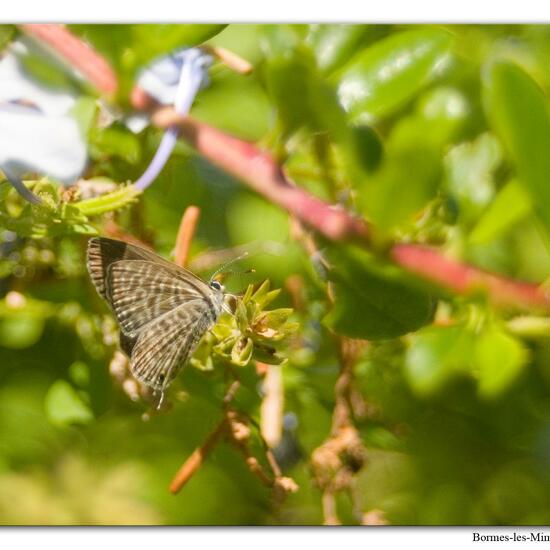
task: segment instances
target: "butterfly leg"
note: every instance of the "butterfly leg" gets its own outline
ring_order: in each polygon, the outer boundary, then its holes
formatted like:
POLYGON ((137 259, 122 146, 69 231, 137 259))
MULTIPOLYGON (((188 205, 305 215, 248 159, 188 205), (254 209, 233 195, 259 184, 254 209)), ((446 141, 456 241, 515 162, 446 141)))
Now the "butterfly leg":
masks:
POLYGON ((156 408, 157 411, 161 409, 163 403, 165 398, 165 392, 162 390, 160 390, 160 398, 156 408))

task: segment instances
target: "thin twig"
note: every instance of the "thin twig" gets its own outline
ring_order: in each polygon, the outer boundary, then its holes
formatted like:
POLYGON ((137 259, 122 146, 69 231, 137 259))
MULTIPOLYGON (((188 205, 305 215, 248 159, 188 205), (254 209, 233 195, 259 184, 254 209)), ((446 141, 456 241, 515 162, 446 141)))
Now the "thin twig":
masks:
POLYGON ((260 410, 260 417, 261 433, 269 448, 274 448, 280 441, 282 436, 283 426, 284 394, 281 367, 276 365, 266 365, 266 370, 262 386, 263 397, 260 410))
POLYGON ((250 62, 249 62, 237 54, 225 48, 207 45, 201 45, 201 49, 217 58, 225 65, 232 70, 244 75, 249 74, 253 71, 253 67, 250 62))
POLYGON ((206 459, 225 434, 231 433, 230 425, 231 415, 228 415, 230 405, 240 385, 240 381, 236 380, 231 383, 223 399, 224 414, 223 418, 207 437, 205 441, 198 447, 194 451, 178 470, 170 485, 170 490, 173 494, 177 494, 182 488, 200 468, 206 459))
POLYGON ((324 521, 324 525, 341 525, 341 522, 337 515, 336 508, 335 495, 333 491, 328 489, 323 492, 322 497, 322 504, 324 521))
POLYGON ((107 236, 121 240, 153 251, 153 247, 149 244, 129 233, 121 228, 113 219, 109 219, 104 226, 104 232, 107 236))
POLYGON ((224 415, 224 417, 201 445, 193 451, 193 452, 180 468, 174 477, 170 485, 170 492, 176 495, 198 470, 201 466, 228 429, 227 419, 224 415))
POLYGON ((231 441, 237 449, 241 452, 250 471, 267 487, 273 487, 274 481, 265 471, 257 459, 252 453, 248 445, 248 441, 250 434, 249 430, 245 428, 245 419, 241 417, 234 411, 228 411, 228 416, 231 428, 228 433, 231 437, 231 441))
POLYGON ((188 206, 185 211, 182 217, 177 235, 175 253, 175 263, 183 268, 187 265, 189 258, 189 253, 191 245, 195 232, 200 215, 200 209, 196 206, 188 206))

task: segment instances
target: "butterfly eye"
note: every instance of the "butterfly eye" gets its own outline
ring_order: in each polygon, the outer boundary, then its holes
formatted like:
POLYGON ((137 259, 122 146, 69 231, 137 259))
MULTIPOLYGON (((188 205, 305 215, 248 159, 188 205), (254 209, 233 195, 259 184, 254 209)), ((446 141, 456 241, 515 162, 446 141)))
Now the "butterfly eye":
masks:
POLYGON ((210 283, 210 285, 211 287, 217 290, 221 290, 222 289, 222 285, 217 281, 215 280, 210 283))

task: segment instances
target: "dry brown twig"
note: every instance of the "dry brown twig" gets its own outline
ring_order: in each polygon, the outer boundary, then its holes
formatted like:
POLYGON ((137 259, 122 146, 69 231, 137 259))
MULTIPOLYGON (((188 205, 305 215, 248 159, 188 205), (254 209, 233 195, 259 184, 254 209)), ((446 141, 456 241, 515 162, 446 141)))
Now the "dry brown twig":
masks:
POLYGON ((274 500, 279 501, 287 494, 296 491, 298 487, 294 481, 290 478, 283 476, 275 459, 260 435, 264 448, 267 460, 271 470, 271 475, 266 472, 264 468, 250 450, 249 441, 251 434, 250 424, 254 424, 248 416, 235 410, 231 406, 234 396, 240 385, 240 381, 234 380, 230 386, 223 400, 224 408, 223 418, 207 437, 201 445, 197 447, 176 473, 170 485, 170 491, 176 495, 200 468, 208 456, 220 441, 225 437, 243 456, 246 464, 250 471, 267 487, 273 489, 274 500))
POLYGON ((323 493, 322 501, 325 525, 334 525, 340 523, 336 510, 335 497, 338 492, 347 491, 353 500, 356 496, 353 489, 355 477, 365 464, 366 460, 366 450, 361 439, 360 435, 353 422, 353 411, 352 398, 354 386, 353 381, 353 367, 367 344, 363 341, 337 337, 339 341, 341 371, 335 386, 335 404, 332 424, 331 435, 323 444, 313 451, 310 462, 313 475, 317 485, 323 493))
POLYGON ((251 73, 253 70, 252 64, 237 54, 225 48, 204 44, 200 47, 205 52, 209 53, 218 59, 230 69, 240 74, 246 75, 251 73))
POLYGON ((230 405, 240 385, 239 381, 235 380, 229 387, 223 399, 224 415, 222 419, 214 429, 210 433, 202 444, 196 448, 186 461, 181 466, 174 477, 170 485, 170 490, 173 494, 177 494, 183 487, 200 468, 206 459, 218 443, 228 432, 228 417, 227 413, 230 409, 230 405))
MULTIPOLYGON (((354 383, 354 367, 368 343, 364 340, 354 340, 334 334, 334 338, 337 345, 341 370, 335 385, 335 403, 333 411, 331 434, 311 455, 310 464, 315 482, 322 492, 322 506, 325 525, 337 525, 341 523, 337 513, 336 496, 338 492, 346 491, 351 499, 359 522, 363 517, 358 500, 354 482, 356 474, 362 469, 366 461, 366 449, 354 424, 354 418, 364 418, 368 412, 367 405, 360 392, 354 383)), ((291 233, 311 257, 322 264, 326 270, 329 266, 319 250, 314 235, 295 217, 291 217, 291 233)), ((333 302, 332 286, 329 282, 326 287, 327 300, 333 302)))
POLYGON ((275 448, 281 440, 283 429, 284 393, 281 367, 277 365, 265 365, 265 369, 264 380, 262 386, 263 397, 260 412, 260 419, 261 433, 269 448, 275 448))

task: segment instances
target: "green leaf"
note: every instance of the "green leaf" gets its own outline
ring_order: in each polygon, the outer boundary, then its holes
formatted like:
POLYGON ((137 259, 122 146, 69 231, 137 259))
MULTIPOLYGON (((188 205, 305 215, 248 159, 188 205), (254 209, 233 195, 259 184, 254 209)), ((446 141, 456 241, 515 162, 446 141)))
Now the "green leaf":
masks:
POLYGON ((115 211, 134 203, 141 192, 132 185, 127 185, 110 193, 77 202, 70 205, 84 215, 89 216, 100 215, 109 212, 115 211))
POLYGON ((471 244, 483 244, 488 243, 502 235, 523 219, 528 216, 532 208, 531 198, 522 185, 520 185, 515 179, 506 184, 498 193, 482 216, 470 235, 469 240, 471 244))
POLYGON ((267 253, 256 254, 250 264, 258 273, 257 277, 268 277, 277 284, 281 284, 288 275, 298 269, 301 253, 300 247, 289 238, 288 215, 277 207, 261 198, 245 192, 237 195, 229 205, 227 216, 227 224, 232 243, 239 244, 249 243, 255 241, 262 243, 269 243, 271 250, 266 247, 267 253))
POLYGON ((30 53, 20 57, 21 64, 25 71, 34 79, 44 86, 54 89, 69 89, 74 88, 74 83, 73 78, 63 65, 42 54, 30 53))
POLYGON ((129 163, 134 164, 140 159, 141 153, 140 143, 137 137, 129 131, 125 129, 113 127, 103 129, 95 128, 90 129, 89 138, 90 154, 95 159, 100 159, 106 156, 112 156, 121 158, 129 163))
POLYGON ((262 26, 261 39, 261 47, 266 58, 271 59, 283 55, 299 46, 302 42, 308 30, 308 26, 304 25, 288 24, 270 24, 262 26))
POLYGON ((428 327, 411 336, 411 341, 405 356, 405 370, 408 381, 414 391, 420 395, 433 394, 446 383, 460 373, 468 370, 474 350, 474 336, 461 325, 445 327, 428 327))
POLYGON ((92 412, 88 405, 86 405, 76 390, 66 381, 62 380, 57 380, 49 389, 45 398, 45 406, 46 414, 50 422, 57 425, 64 426, 72 424, 86 424, 92 421, 94 417, 92 412))
POLYGON ((528 357, 527 351, 519 341, 493 324, 483 332, 476 341, 475 355, 479 385, 478 389, 479 395, 485 398, 496 398, 512 385, 526 365, 528 357))
POLYGON ((212 357, 213 339, 211 334, 207 333, 200 341, 190 360, 191 365, 200 370, 207 371, 211 371, 214 369, 214 365, 212 357))
POLYGON ((232 363, 238 366, 243 366, 247 365, 250 360, 254 348, 254 344, 251 338, 244 337, 239 339, 234 345, 231 351, 231 359, 232 363))
POLYGON ((459 216, 463 223, 469 224, 478 219, 480 213, 490 202, 494 193, 494 173, 502 161, 502 153, 500 145, 496 139, 489 133, 484 133, 472 142, 465 142, 452 148, 445 157, 446 185, 450 194, 456 201, 459 207, 459 216))
POLYGON ((304 126, 315 132, 328 132, 337 140, 341 140, 347 131, 347 124, 345 114, 339 104, 334 90, 319 75, 311 54, 304 48, 290 50, 269 59, 265 69, 266 82, 268 91, 275 104, 285 132, 288 136, 299 128, 304 126))
POLYGON ((289 359, 282 354, 278 352, 275 348, 259 343, 255 343, 253 351, 253 356, 255 360, 268 364, 273 365, 281 365, 287 362, 289 359))
POLYGON ((72 115, 76 120, 79 126, 80 130, 86 141, 87 139, 88 133, 92 127, 98 109, 96 100, 94 98, 87 96, 83 96, 78 98, 71 110, 72 115))
POLYGON ((269 59, 264 68, 265 80, 268 92, 276 107, 282 131, 282 141, 287 140, 299 130, 305 128, 309 131, 312 147, 315 152, 316 163, 324 167, 326 173, 330 173, 337 156, 340 160, 339 167, 349 182, 360 183, 364 176, 364 169, 362 142, 348 124, 347 116, 339 102, 334 88, 322 75, 316 65, 312 53, 302 45, 293 49, 288 49, 269 59), (334 155, 330 155, 333 148, 334 155))
POLYGON ((189 47, 198 45, 210 39, 222 31, 228 25, 222 24, 142 24, 138 25, 131 25, 132 37, 132 45, 138 53, 141 63, 145 63, 152 60, 156 57, 167 54, 172 50, 179 47, 189 47))
POLYGON ((371 257, 363 251, 352 249, 344 249, 333 247, 329 255, 333 267, 328 276, 333 281, 334 299, 333 308, 325 318, 325 323, 335 331, 350 337, 374 340, 394 338, 413 331, 430 322, 433 316, 434 302, 428 294, 414 287, 391 269, 383 270, 374 265, 371 257))
POLYGON ((548 233, 550 233, 550 184, 549 180, 550 168, 550 120, 547 97, 530 76, 516 65, 508 62, 497 62, 490 69, 490 77, 484 91, 484 98, 492 123, 511 155, 518 172, 520 183, 532 198, 534 210, 548 233))
POLYGON ((256 303, 259 309, 263 309, 277 297, 280 293, 280 289, 275 289, 270 291, 270 281, 266 279, 254 293, 250 299, 256 303))
POLYGON ((0 51, 4 50, 14 38, 16 33, 16 29, 15 25, 2 24, 0 27, 0 51))
POLYGON ((413 215, 417 214, 435 195, 441 178, 442 166, 442 156, 444 149, 465 124, 469 106, 462 94, 451 88, 444 87, 430 91, 424 95, 412 115, 405 117, 396 125, 387 142, 384 157, 377 171, 360 186, 362 192, 359 198, 359 203, 365 215, 371 219, 378 229, 387 231, 403 223, 410 222, 413 215))
POLYGON ((228 75, 224 73, 218 78, 212 77, 210 86, 202 89, 192 107, 192 114, 202 121, 239 138, 251 141, 258 141, 266 134, 270 127, 272 112, 272 108, 266 93, 257 80, 249 79, 243 79, 242 75, 228 75))
POLYGON ((22 349, 30 347, 40 340, 44 329, 44 321, 41 317, 26 314, 23 312, 17 315, 13 315, 0 319, 0 346, 13 349, 22 349))
POLYGON ((90 381, 90 373, 88 365, 82 361, 76 361, 69 366, 69 375, 71 379, 77 386, 81 387, 85 387, 89 385, 90 381))
POLYGON ((389 151, 380 168, 371 179, 365 182, 360 200, 363 211, 379 230, 387 231, 400 224, 406 222, 435 196, 441 171, 439 155, 435 151, 413 142, 409 149, 389 151))
POLYGON ((316 25, 312 25, 306 41, 312 48, 315 54, 319 68, 325 73, 330 73, 347 61, 360 50, 361 45, 372 35, 377 26, 373 25, 325 24, 320 24, 316 25))
POLYGON ((372 119, 386 116, 414 97, 422 89, 439 75, 445 66, 450 54, 451 38, 447 32, 436 28, 425 28, 395 34, 376 43, 356 56, 336 74, 340 101, 353 119, 372 119))
POLYGON ((89 24, 87 25, 72 25, 71 29, 89 40, 95 48, 104 53, 116 67, 128 71, 132 71, 159 56, 168 54, 175 48, 196 46, 211 38, 223 30, 228 25, 222 24, 143 24, 135 25, 119 24, 97 25, 89 24))
POLYGON ((4 299, 0 301, 0 346, 11 349, 22 349, 30 347, 39 341, 43 333, 46 320, 56 313, 55 305, 47 301, 37 300, 14 292, 8 294, 4 299))

